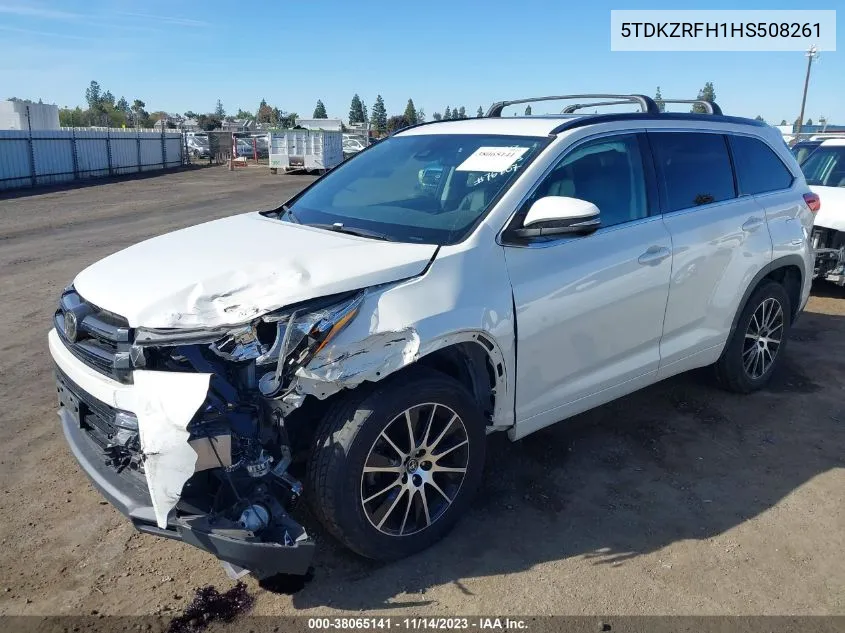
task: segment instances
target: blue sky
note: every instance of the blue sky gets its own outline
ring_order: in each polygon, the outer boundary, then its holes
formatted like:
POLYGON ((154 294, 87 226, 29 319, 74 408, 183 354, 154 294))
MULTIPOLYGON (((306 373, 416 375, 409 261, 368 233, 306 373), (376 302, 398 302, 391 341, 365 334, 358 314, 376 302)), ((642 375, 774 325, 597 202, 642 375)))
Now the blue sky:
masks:
MULTIPOLYGON (((218 96, 230 114, 240 107, 254 111, 262 97, 275 106, 310 117, 317 99, 323 99, 330 116, 347 117, 351 96, 357 92, 369 107, 380 92, 390 114, 401 113, 409 96, 428 114, 464 104, 470 114, 498 99, 571 92, 641 92, 652 95, 659 84, 664 97, 693 98, 706 81, 714 82, 718 101, 726 113, 752 117, 759 114, 772 124, 797 118, 806 61, 800 52, 710 53, 610 52, 610 9, 681 8, 677 2, 565 2, 537 0, 488 0, 484 3, 432 0, 425 2, 318 1, 234 3, 210 0, 200 3, 112 0, 71 1, 0 0, 0 98, 14 96, 71 106, 83 104, 85 88, 93 78, 117 97, 144 99, 148 111, 212 111, 218 96)), ((845 43, 839 35, 839 52, 825 52, 814 66, 805 116, 845 125, 845 43)), ((795 3, 707 1, 700 8, 795 9, 795 3)), ((845 9, 837 12, 837 31, 844 34, 845 9)), ((836 4, 827 0, 808 9, 834 9, 836 4)))

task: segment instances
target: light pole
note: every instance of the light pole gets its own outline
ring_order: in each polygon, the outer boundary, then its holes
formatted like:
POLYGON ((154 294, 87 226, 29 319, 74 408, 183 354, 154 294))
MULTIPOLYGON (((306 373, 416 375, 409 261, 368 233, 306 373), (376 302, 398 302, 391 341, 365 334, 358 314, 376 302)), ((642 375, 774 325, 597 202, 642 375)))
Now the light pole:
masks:
POLYGON ((808 59, 807 68, 805 79, 801 106, 797 129, 795 133, 796 140, 799 139, 803 124, 806 100, 812 62, 818 57, 819 53, 815 45, 811 45, 805 54, 808 59))

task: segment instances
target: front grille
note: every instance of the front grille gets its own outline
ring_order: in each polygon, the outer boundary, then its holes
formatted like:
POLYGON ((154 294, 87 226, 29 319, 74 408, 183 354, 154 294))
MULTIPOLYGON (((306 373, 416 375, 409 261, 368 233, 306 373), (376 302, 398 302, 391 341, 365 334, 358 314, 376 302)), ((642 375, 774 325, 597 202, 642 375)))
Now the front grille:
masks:
POLYGON ((117 410, 93 397, 76 384, 59 368, 55 367, 57 390, 60 404, 78 421, 80 427, 102 454, 103 462, 135 484, 138 478, 143 479, 143 463, 139 437, 137 429, 120 428, 116 423, 117 410))
POLYGON ((75 290, 71 289, 63 294, 54 316, 54 327, 65 345, 72 354, 84 363, 99 372, 123 383, 132 383, 130 355, 130 329, 127 320, 85 301, 75 290))

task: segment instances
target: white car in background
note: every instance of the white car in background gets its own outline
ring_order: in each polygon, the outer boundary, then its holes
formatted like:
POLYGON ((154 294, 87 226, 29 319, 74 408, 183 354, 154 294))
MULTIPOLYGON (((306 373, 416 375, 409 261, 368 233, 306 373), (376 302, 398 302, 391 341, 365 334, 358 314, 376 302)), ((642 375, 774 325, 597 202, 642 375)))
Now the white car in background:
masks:
POLYGON ((344 135, 343 140, 343 154, 353 154, 362 151, 366 146, 362 139, 356 137, 344 135))
POLYGON ((801 166, 807 182, 813 192, 819 196, 820 206, 815 217, 812 238, 812 243, 816 253, 816 262, 814 275, 845 286, 845 139, 829 139, 822 142, 806 159, 801 166))

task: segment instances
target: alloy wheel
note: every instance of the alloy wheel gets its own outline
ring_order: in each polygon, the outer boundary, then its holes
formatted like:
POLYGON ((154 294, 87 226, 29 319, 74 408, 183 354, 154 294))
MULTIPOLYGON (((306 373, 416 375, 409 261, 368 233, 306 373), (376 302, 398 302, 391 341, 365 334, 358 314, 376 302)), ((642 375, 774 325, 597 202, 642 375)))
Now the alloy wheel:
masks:
POLYGON ((781 346, 784 332, 784 314, 781 304, 777 299, 770 297, 762 302, 753 313, 746 331, 742 355, 743 367, 746 374, 753 380, 759 379, 771 368, 781 346))
POLYGON ((435 403, 422 403, 406 409, 390 421, 375 440, 368 454, 362 473, 360 499, 367 518, 376 529, 389 536, 407 536, 421 531, 429 527, 444 515, 457 496, 466 475, 469 462, 469 438, 463 422, 458 414, 446 405, 435 403))

